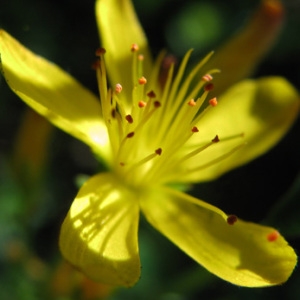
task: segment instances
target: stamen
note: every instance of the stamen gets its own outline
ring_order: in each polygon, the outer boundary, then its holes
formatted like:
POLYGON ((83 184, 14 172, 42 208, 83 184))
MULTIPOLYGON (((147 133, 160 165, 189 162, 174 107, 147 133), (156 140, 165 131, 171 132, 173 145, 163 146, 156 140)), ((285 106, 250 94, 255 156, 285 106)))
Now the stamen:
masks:
MULTIPOLYGON (((143 64, 142 60, 139 60, 137 51, 139 50, 139 46, 138 45, 134 43, 131 47, 131 51, 133 55, 132 58, 132 83, 133 87, 136 86, 137 83, 139 79, 142 75, 142 64, 143 64)), ((142 98, 143 89, 142 91, 137 90, 139 91, 134 92, 133 97, 133 102, 138 101, 136 100, 142 98)))
POLYGON ((143 108, 147 106, 147 103, 146 102, 141 100, 141 101, 138 102, 138 106, 141 108, 143 108))
POLYGON ((111 115, 113 119, 114 118, 115 120, 116 116, 116 110, 114 107, 111 111, 111 115))
POLYGON ((162 152, 162 150, 163 149, 159 148, 155 150, 154 153, 151 154, 145 157, 139 161, 135 163, 131 164, 119 163, 123 166, 127 166, 130 168, 127 171, 127 173, 132 172, 134 168, 136 168, 142 165, 143 165, 151 160, 157 156, 160 156, 162 152))
POLYGON ((216 143, 220 141, 219 137, 218 136, 217 134, 213 140, 212 138, 212 142, 216 143))
POLYGON ((213 90, 214 86, 213 83, 210 83, 208 84, 204 87, 204 89, 206 92, 213 90))
MULTIPOLYGON (((203 104, 206 99, 207 95, 208 95, 209 91, 204 90, 204 93, 198 98, 196 102, 198 107, 197 110, 191 111, 189 116, 189 120, 193 121, 193 124, 198 124, 198 123, 203 116, 207 113, 209 107, 210 108, 214 103, 215 105, 215 102, 211 102, 213 103, 200 112, 202 113, 198 113, 203 104)), ((216 101, 216 98, 215 99, 216 101)))
POLYGON ((202 77, 202 81, 208 82, 212 80, 214 78, 209 74, 207 74, 202 77))
POLYGON ((95 60, 92 64, 91 67, 93 70, 97 70, 100 66, 100 64, 99 60, 95 60))
MULTIPOLYGON (((154 104, 154 108, 151 110, 144 113, 142 118, 141 119, 139 123, 135 129, 135 131, 137 131, 141 129, 147 122, 153 114, 161 105, 159 101, 155 101, 154 104)), ((145 106, 139 106, 142 108, 145 106)))
MULTIPOLYGON (((212 82, 214 70, 209 70, 207 74, 199 78, 199 69, 208 59, 211 54, 195 67, 185 81, 183 78, 191 51, 185 56, 174 79, 173 76, 174 60, 170 59, 167 65, 168 73, 162 90, 152 83, 158 80, 158 73, 155 79, 148 78, 151 86, 146 94, 147 80, 143 75, 144 56, 140 53, 138 44, 132 44, 130 49, 132 53, 132 92, 131 103, 124 102, 123 95, 118 96, 122 91, 122 85, 118 82, 113 89, 107 89, 106 72, 104 61, 105 48, 96 49, 96 54, 99 58, 95 66, 97 73, 103 112, 103 116, 108 126, 108 131, 112 144, 115 165, 125 176, 127 180, 134 184, 139 184, 143 181, 156 179, 158 172, 162 176, 161 181, 166 181, 171 176, 178 179, 178 175, 171 171, 179 169, 182 174, 188 174, 210 166, 224 159, 239 149, 242 145, 237 146, 230 151, 200 166, 189 164, 185 167, 193 169, 184 169, 185 165, 182 161, 192 158, 212 145, 219 142, 218 135, 204 143, 193 146, 181 152, 181 146, 190 147, 192 144, 185 144, 193 134, 199 132, 196 120, 205 110, 218 105, 217 98, 209 99, 206 109, 202 110, 202 103, 207 101, 207 95, 214 87, 212 82), (146 141, 151 134, 158 132, 154 141, 146 141), (164 151, 164 155, 158 160, 150 161, 154 158, 162 154, 162 147, 164 151), (158 89, 158 101, 154 92, 151 88, 158 89), (162 146, 154 151, 156 143, 162 146), (198 78, 195 86, 191 84, 198 78), (160 106, 161 110, 157 111, 160 106)), ((237 217, 233 215, 223 216, 228 224, 232 225, 237 221, 237 217)))
POLYGON ((134 44, 131 45, 131 51, 133 52, 137 52, 139 50, 139 46, 138 45, 134 43, 134 44))
POLYGON ((129 123, 131 123, 129 124, 133 123, 133 119, 131 115, 129 114, 130 115, 126 115, 125 118, 128 122, 129 123))
POLYGON ((122 156, 121 158, 122 152, 123 154, 125 150, 124 149, 125 145, 127 140, 132 138, 135 134, 135 132, 133 131, 129 133, 122 139, 122 140, 119 145, 118 150, 116 154, 116 161, 122 161, 119 163, 122 167, 123 166, 126 164, 123 161, 122 156))
POLYGON ((213 107, 217 106, 218 102, 217 103, 217 98, 215 97, 209 100, 209 104, 213 107))
POLYGON ((275 231, 272 232, 267 235, 267 239, 269 242, 273 242, 275 241, 279 238, 280 234, 279 232, 275 230, 275 231))
POLYGON ((118 91, 120 92, 118 93, 116 92, 112 94, 112 97, 111 102, 116 108, 118 113, 120 114, 121 118, 121 119, 126 115, 124 105, 122 104, 125 104, 121 101, 120 100, 117 95, 122 91, 122 86, 119 84, 117 84, 115 88, 117 92, 118 91))
POLYGON ((154 91, 151 90, 151 91, 147 93, 147 96, 150 98, 155 98, 156 97, 156 93, 155 95, 154 91))
POLYGON ((162 68, 166 70, 168 70, 171 66, 176 64, 177 63, 177 59, 175 55, 170 54, 166 56, 165 56, 162 63, 162 68))
POLYGON ((159 148, 155 150, 155 152, 157 155, 161 155, 162 151, 162 150, 163 149, 159 148))
POLYGON ((191 99, 188 103, 188 105, 193 107, 196 106, 196 103, 194 99, 191 99))
POLYGON ((201 170, 209 167, 225 159, 233 154, 238 150, 242 148, 247 143, 243 143, 235 147, 230 151, 212 160, 207 163, 189 170, 187 172, 189 173, 201 170))
POLYGON ((133 132, 129 132, 131 133, 128 133, 126 137, 128 138, 132 138, 133 137, 135 133, 133 132))
POLYGON ((118 85, 117 83, 115 87, 115 91, 117 94, 121 93, 122 89, 122 85, 118 83, 118 85))
MULTIPOLYGON (((196 155, 208 148, 210 146, 216 143, 215 139, 216 139, 217 135, 212 141, 192 151, 184 156, 181 160, 183 161, 195 156, 196 155)), ((196 129, 194 130, 198 130, 197 127, 192 127, 196 129)), ((193 131, 193 130, 192 128, 192 132, 196 132, 198 131, 193 131)))
POLYGON ((245 136, 245 134, 243 133, 239 133, 237 134, 225 137, 222 137, 222 142, 238 138, 241 138, 245 136))
MULTIPOLYGON (((182 83, 179 90, 174 94, 170 93, 169 97, 170 99, 172 95, 176 98, 172 102, 172 108, 175 114, 178 108, 184 100, 185 99, 189 99, 194 98, 194 96, 199 94, 199 92, 202 88, 205 83, 205 81, 200 80, 199 83, 194 86, 194 88, 190 89, 191 87, 192 82, 196 77, 200 69, 209 59, 213 53, 214 52, 210 52, 201 62, 198 63, 194 69, 190 72, 188 76, 182 83)), ((188 51, 183 60, 181 64, 183 68, 183 70, 185 70, 187 61, 189 58, 191 53, 191 49, 190 51, 188 51)), ((177 77, 176 78, 173 82, 173 86, 176 85, 178 86, 179 82, 176 81, 177 77)), ((212 70, 208 72, 211 74, 216 72, 216 70, 212 70)), ((169 106, 166 110, 171 111, 172 111, 169 106)), ((178 75, 179 75, 180 71, 179 69, 177 76, 178 75)), ((204 99, 203 100, 205 99, 206 95, 204 95, 204 99)), ((202 102, 201 100, 200 103, 202 102)))
POLYGON ((142 77, 138 79, 138 83, 141 85, 143 85, 147 83, 147 79, 144 77, 142 77))
POLYGON ((105 54, 106 52, 105 48, 99 47, 101 48, 99 48, 95 51, 95 55, 97 56, 101 56, 105 54))
POLYGON ((154 103, 154 107, 157 108, 161 106, 161 103, 159 101, 155 101, 154 103))
POLYGON ((226 220, 229 225, 234 225, 237 221, 238 220, 237 216, 233 215, 229 215, 227 218, 227 220, 226 220))

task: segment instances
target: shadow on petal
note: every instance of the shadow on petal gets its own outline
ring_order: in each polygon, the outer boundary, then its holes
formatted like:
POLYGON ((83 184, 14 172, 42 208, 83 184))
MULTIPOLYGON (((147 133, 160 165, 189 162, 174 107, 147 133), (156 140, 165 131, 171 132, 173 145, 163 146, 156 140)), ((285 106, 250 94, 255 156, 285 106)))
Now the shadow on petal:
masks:
POLYGON ((139 218, 139 208, 131 192, 124 188, 119 181, 110 174, 98 174, 88 180, 82 187, 73 203, 67 216, 62 226, 60 237, 60 247, 63 254, 69 262, 84 273, 93 280, 114 285, 132 286, 139 278, 140 274, 140 264, 137 237, 138 224, 139 218))

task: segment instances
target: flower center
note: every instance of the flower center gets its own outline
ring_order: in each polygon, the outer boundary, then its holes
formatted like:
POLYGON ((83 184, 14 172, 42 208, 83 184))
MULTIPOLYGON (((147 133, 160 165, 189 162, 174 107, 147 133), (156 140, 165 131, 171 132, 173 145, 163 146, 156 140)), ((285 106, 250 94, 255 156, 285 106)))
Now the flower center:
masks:
MULTIPOLYGON (((202 76, 198 75, 201 68, 209 59, 212 53, 208 54, 202 61, 195 66, 185 79, 183 79, 187 64, 192 51, 188 51, 174 76, 175 64, 171 63, 162 84, 160 70, 164 60, 164 52, 159 56, 148 79, 144 77, 143 70, 144 57, 139 52, 138 45, 133 44, 131 48, 132 58, 132 70, 127 71, 132 78, 132 95, 129 100, 124 94, 122 83, 115 83, 114 89, 107 89, 107 78, 104 60, 105 50, 101 48, 97 50, 96 54, 99 58, 96 69, 103 115, 108 131, 114 163, 113 168, 117 175, 127 182, 127 184, 135 186, 176 182, 181 182, 187 173, 196 172, 220 161, 239 149, 241 145, 198 166, 196 161, 192 168, 187 168, 187 163, 202 152, 220 142, 218 135, 212 136, 210 140, 199 140, 196 145, 190 143, 191 137, 200 133, 197 125, 206 113, 218 105, 217 98, 208 99, 208 94, 213 89, 212 74, 219 72, 215 68, 202 76)), ((226 139, 236 138, 242 135, 237 135, 226 139)))

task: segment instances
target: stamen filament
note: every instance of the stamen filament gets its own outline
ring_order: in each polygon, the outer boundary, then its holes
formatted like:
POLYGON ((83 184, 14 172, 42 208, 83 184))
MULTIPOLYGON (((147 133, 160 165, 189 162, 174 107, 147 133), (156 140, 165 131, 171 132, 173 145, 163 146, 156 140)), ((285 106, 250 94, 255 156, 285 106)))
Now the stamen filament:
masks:
POLYGON ((137 132, 148 122, 150 118, 157 109, 160 106, 154 106, 154 108, 147 113, 145 114, 144 115, 141 119, 139 123, 136 127, 134 131, 137 132))
POLYGON ((120 165, 124 168, 125 166, 126 169, 122 172, 124 172, 124 175, 133 174, 134 169, 136 169, 143 165, 144 165, 156 157, 161 155, 163 149, 159 148, 155 150, 154 153, 151 154, 145 157, 139 161, 138 162, 127 164, 129 163, 120 163, 120 165))
POLYGON ((168 95, 171 87, 174 70, 174 64, 172 64, 169 69, 165 85, 163 89, 163 93, 161 99, 161 103, 163 104, 163 108, 161 111, 161 117, 165 116, 166 114, 167 105, 166 104, 168 99, 168 95))
MULTIPOLYGON (((187 194, 185 194, 185 196, 184 200, 201 207, 217 213, 222 217, 223 217, 224 221, 227 222, 228 216, 228 215, 218 208, 210 204, 199 199, 197 199, 187 194)), ((182 197, 181 194, 181 192, 175 189, 172 189, 167 191, 169 192, 167 193, 171 193, 175 195, 175 197, 182 197)))
POLYGON ((154 90, 153 89, 160 94, 161 87, 153 84, 159 82, 159 75, 161 67, 163 60, 166 55, 166 50, 164 50, 160 52, 154 63, 153 69, 150 75, 149 80, 150 85, 149 86, 150 90, 154 90))
MULTIPOLYGON (((198 93, 201 88, 205 83, 205 81, 201 80, 195 87, 189 95, 185 96, 185 95, 193 80, 199 71, 203 66, 211 57, 213 54, 213 52, 211 52, 195 66, 184 81, 177 95, 176 99, 176 103, 180 103, 182 102, 184 98, 189 99, 195 97, 198 93)), ((209 71, 209 74, 211 74, 219 72, 219 70, 215 69, 209 71)))
POLYGON ((247 144, 245 143, 243 143, 235 147, 228 152, 208 162, 207 163, 200 166, 196 167, 192 169, 187 170, 185 173, 190 173, 198 171, 202 169, 208 168, 209 167, 227 158, 233 154, 247 144))
POLYGON ((121 156, 122 154, 126 153, 125 148, 126 143, 128 140, 129 139, 133 138, 135 134, 134 132, 131 132, 129 133, 125 136, 123 138, 120 143, 118 148, 117 148, 118 150, 116 154, 115 161, 116 163, 123 160, 121 156))
MULTIPOLYGON (((214 105, 214 106, 210 104, 197 116, 196 117, 193 121, 193 124, 197 125, 199 122, 210 109, 215 108, 213 107, 217 105, 214 105)), ((205 99, 208 92, 204 92, 202 96, 201 95, 202 102, 205 99)))
POLYGON ((217 143, 218 141, 219 140, 215 141, 215 139, 212 140, 212 141, 200 147, 185 155, 181 160, 182 161, 184 161, 195 156, 206 149, 212 145, 217 143))
MULTIPOLYGON (((221 152, 210 161, 204 160, 200 166, 189 161, 198 155, 204 157, 201 153, 219 141, 218 135, 213 140, 204 142, 201 136, 200 120, 212 108, 217 105, 217 98, 207 99, 208 93, 213 89, 212 74, 218 72, 215 68, 202 75, 198 72, 210 58, 214 52, 209 53, 206 57, 195 66, 184 80, 185 72, 192 50, 188 51, 182 61, 174 77, 174 60, 170 60, 168 67, 164 69, 163 86, 159 85, 161 65, 166 53, 162 51, 156 62, 148 84, 143 74, 144 56, 138 53, 138 45, 133 44, 131 49, 132 53, 132 98, 127 101, 123 99, 121 83, 117 83, 114 90, 107 89, 107 77, 104 60, 104 48, 96 52, 100 62, 96 65, 97 76, 101 101, 102 112, 107 128, 115 163, 115 171, 131 185, 137 185, 152 182, 168 183, 174 181, 184 182, 195 177, 195 173, 218 163, 238 151, 245 143, 240 144, 225 153, 221 152), (152 160, 161 154, 163 147, 164 155, 158 160, 152 160), (151 150, 158 146, 162 147, 151 153, 151 150), (197 137, 191 137, 197 132, 197 137), (156 109, 161 106, 163 107, 158 111, 156 109)), ((244 136, 240 133, 223 138, 221 142, 244 136)), ((222 214, 223 218, 228 221, 228 215, 222 214)), ((190 201, 197 204, 195 200, 190 201)))
POLYGON ((132 85, 135 86, 137 82, 138 78, 138 57, 137 59, 138 53, 139 48, 137 44, 132 44, 131 49, 131 51, 133 56, 132 61, 132 85))
POLYGON ((172 87, 169 94, 169 99, 173 99, 176 101, 168 101, 166 109, 169 111, 177 111, 177 110, 181 103, 180 99, 177 98, 179 97, 175 97, 175 96, 177 92, 181 81, 184 74, 184 72, 186 69, 187 64, 191 54, 193 50, 189 50, 185 55, 181 63, 178 71, 173 82, 172 87))

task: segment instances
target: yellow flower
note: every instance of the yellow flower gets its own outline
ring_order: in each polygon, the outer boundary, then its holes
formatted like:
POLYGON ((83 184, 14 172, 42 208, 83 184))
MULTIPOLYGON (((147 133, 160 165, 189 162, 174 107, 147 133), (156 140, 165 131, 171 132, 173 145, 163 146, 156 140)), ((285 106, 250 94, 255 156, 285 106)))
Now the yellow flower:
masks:
MULTIPOLYGON (((210 57, 211 53, 185 77, 185 69, 192 51, 187 52, 175 76, 174 65, 170 66, 164 85, 160 84, 160 69, 164 56, 163 52, 153 64, 148 48, 147 41, 136 17, 130 0, 97 0, 96 13, 103 44, 107 48, 97 50, 98 61, 96 69, 101 101, 58 67, 29 51, 4 31, 0 31, 0 48, 3 74, 12 90, 26 103, 58 127, 89 145, 97 157, 105 162, 110 171, 92 176, 79 191, 62 226, 60 237, 60 248, 67 260, 91 278, 109 284, 131 286, 140 278, 140 264, 137 235, 140 210, 154 227, 195 260, 217 276, 238 285, 252 287, 280 284, 288 279, 296 263, 296 256, 293 250, 275 229, 240 220, 236 216, 227 214, 215 207, 175 189, 174 184, 188 184, 213 179, 234 168, 242 165, 268 150, 282 137, 294 121, 299 109, 298 94, 284 78, 275 77, 241 81, 228 89, 218 98, 208 96, 212 89, 212 74, 218 71, 210 67, 202 74, 203 67, 210 57), (106 67, 113 89, 107 89, 106 67)), ((247 63, 240 66, 242 71, 229 76, 234 83, 245 76, 267 47, 261 38, 258 42, 258 55, 243 58, 247 63)), ((237 36, 222 53, 237 51, 239 44, 237 36)), ((252 25, 241 44, 253 39, 252 25)), ((274 25, 266 36, 272 35, 278 28, 274 25)), ((222 59, 221 52, 209 64, 222 59)))

